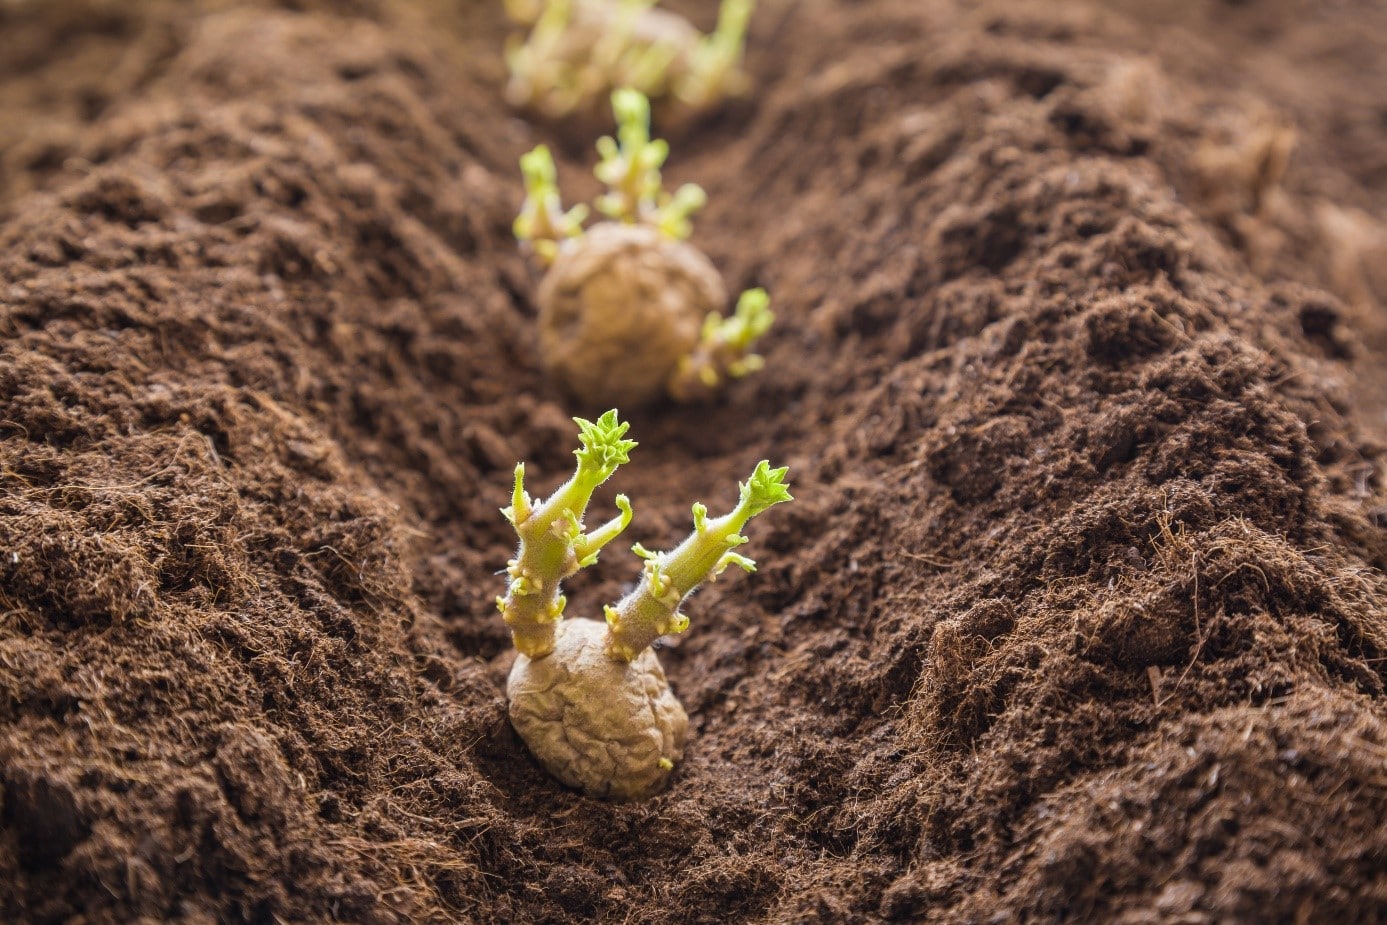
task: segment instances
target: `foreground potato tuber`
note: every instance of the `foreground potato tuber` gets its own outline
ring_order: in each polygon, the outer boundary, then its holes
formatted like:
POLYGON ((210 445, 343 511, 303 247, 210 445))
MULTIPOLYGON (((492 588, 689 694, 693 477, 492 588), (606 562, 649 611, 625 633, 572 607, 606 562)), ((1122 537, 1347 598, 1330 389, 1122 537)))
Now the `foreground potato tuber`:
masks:
POLYGON ((756 340, 767 331, 774 317, 763 289, 744 292, 732 319, 722 317, 727 292, 713 263, 684 240, 691 232, 690 215, 706 202, 702 189, 689 183, 670 195, 664 191, 660 174, 669 146, 649 137, 649 103, 641 93, 625 89, 612 95, 619 128, 616 139, 604 136, 597 145, 602 157, 594 172, 609 188, 594 204, 609 220, 584 231, 585 205, 565 211, 558 192, 554 164, 548 149, 541 145, 520 159, 527 197, 515 222, 515 233, 549 268, 538 290, 541 364, 558 385, 580 403, 591 407, 647 405, 667 395, 683 401, 709 396, 727 381, 761 368, 760 358, 751 351, 756 340))
POLYGON ((662 635, 684 632, 689 622, 679 608, 697 585, 720 574, 730 564, 754 572, 753 561, 733 551, 748 540, 740 532, 754 515, 791 498, 785 480, 786 468, 773 469, 763 460, 740 490, 738 506, 721 518, 709 519, 704 505, 693 505, 694 530, 677 548, 663 554, 633 547, 645 561, 640 584, 617 604, 605 607, 606 624, 584 619, 560 619, 564 598, 558 591, 562 579, 595 560, 597 548, 614 538, 629 521, 630 505, 618 501, 624 515, 590 535, 582 534, 581 515, 598 473, 608 477, 633 443, 621 440, 626 428, 611 411, 596 424, 579 419, 583 442, 577 473, 549 499, 536 505, 523 491, 523 464, 518 466, 513 504, 504 512, 521 537, 521 550, 510 563, 511 587, 499 602, 519 651, 506 685, 512 724, 538 761, 556 778, 593 796, 635 800, 650 797, 662 789, 684 750, 688 720, 650 646, 662 635), (597 458, 612 464, 595 469, 583 460, 597 458), (515 604, 532 599, 526 611, 518 611, 515 604))

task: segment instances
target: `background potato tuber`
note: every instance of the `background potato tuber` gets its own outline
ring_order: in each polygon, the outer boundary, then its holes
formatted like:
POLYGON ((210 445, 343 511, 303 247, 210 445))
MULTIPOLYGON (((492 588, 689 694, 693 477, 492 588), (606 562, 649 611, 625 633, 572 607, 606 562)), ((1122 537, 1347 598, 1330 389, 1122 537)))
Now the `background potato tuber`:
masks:
POLYGON ((602 223, 591 227, 584 235, 564 242, 538 293, 541 361, 547 371, 566 392, 584 405, 632 407, 649 404, 663 396, 682 359, 695 351, 707 315, 720 311, 727 299, 725 287, 713 264, 693 246, 667 237, 651 226, 602 223))

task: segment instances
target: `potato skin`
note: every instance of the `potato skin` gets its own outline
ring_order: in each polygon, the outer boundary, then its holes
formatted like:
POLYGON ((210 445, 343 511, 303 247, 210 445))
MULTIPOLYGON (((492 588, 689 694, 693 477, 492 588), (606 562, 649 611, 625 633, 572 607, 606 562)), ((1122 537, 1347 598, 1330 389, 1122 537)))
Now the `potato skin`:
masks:
POLYGON ((565 241, 538 291, 541 364, 560 387, 585 408, 647 406, 663 397, 680 360, 696 348, 705 316, 724 307, 727 297, 720 275, 708 259, 691 245, 670 239, 651 226, 598 223, 579 238, 565 241))
POLYGON ((648 799, 665 787, 675 762, 683 757, 689 717, 671 690, 656 655, 648 648, 629 664, 610 659, 605 652, 606 624, 584 619, 571 619, 560 622, 555 651, 537 660, 519 654, 508 679, 509 715, 513 726, 542 765, 559 780, 592 796, 624 800, 648 799))

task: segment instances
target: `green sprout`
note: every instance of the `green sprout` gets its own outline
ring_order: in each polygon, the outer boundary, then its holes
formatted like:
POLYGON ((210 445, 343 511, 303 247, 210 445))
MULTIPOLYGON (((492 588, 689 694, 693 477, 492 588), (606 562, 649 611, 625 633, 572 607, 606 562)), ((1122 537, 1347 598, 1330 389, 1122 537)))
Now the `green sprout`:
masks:
POLYGON ((691 215, 706 205, 707 197, 705 192, 698 184, 687 183, 680 186, 672 196, 664 196, 661 204, 655 211, 652 217, 653 224, 667 237, 673 240, 685 240, 692 234, 691 215))
POLYGON ((680 605, 698 585, 721 574, 731 564, 750 572, 756 570, 754 561, 733 551, 749 540, 740 533, 748 521, 773 505, 792 500, 786 481, 787 467, 773 469, 763 459, 747 482, 741 484, 739 504, 726 515, 709 521, 705 505, 693 504, 694 532, 676 548, 668 553, 654 553, 636 544, 632 549, 645 560, 641 583, 617 605, 604 607, 609 633, 607 652, 613 658, 629 662, 662 635, 682 633, 689 625, 688 618, 679 612, 680 605))
POLYGON ((609 77, 593 94, 595 99, 607 88, 633 87, 651 97, 662 98, 668 93, 669 73, 681 56, 681 42, 677 40, 678 30, 671 30, 670 36, 642 42, 638 35, 642 20, 648 25, 660 11, 649 10, 653 3, 643 2, 641 11, 643 15, 632 24, 631 41, 618 57, 609 77))
POLYGON ((604 136, 597 140, 597 149, 601 159, 594 169, 594 175, 608 187, 608 193, 598 199, 596 204, 598 211, 611 218, 630 223, 640 220, 653 211, 656 199, 662 191, 661 168, 668 157, 669 147, 667 141, 650 138, 650 104, 645 94, 630 88, 621 88, 611 94, 611 103, 617 125, 616 138, 604 136))
POLYGON ((517 105, 543 100, 546 108, 558 114, 569 111, 583 100, 584 92, 580 86, 579 73, 566 59, 565 48, 570 42, 570 31, 574 0, 539 0, 542 4, 520 0, 510 0, 507 10, 517 22, 533 25, 528 38, 522 41, 519 36, 511 36, 506 42, 504 56, 510 75, 506 96, 517 105))
POLYGON ((616 139, 605 135, 598 140, 597 147, 601 159, 594 169, 595 176, 608 186, 608 192, 595 202, 597 210, 612 219, 628 223, 647 221, 673 240, 685 240, 692 232, 690 216, 707 202, 706 192, 695 184, 684 184, 672 196, 664 191, 661 170, 670 152, 667 141, 650 138, 650 102, 639 90, 624 88, 612 92, 612 104, 618 127, 616 139))
MULTIPOLYGON (((750 520, 775 504, 791 500, 784 468, 773 468, 763 460, 740 488, 739 503, 726 515, 711 519, 704 504, 693 504, 693 532, 672 551, 656 554, 635 543, 633 550, 645 560, 640 584, 616 605, 604 607, 606 620, 561 619, 562 603, 545 611, 539 624, 549 631, 547 645, 521 648, 531 637, 515 633, 518 654, 506 683, 511 722, 536 758, 557 778, 594 796, 641 800, 659 791, 683 754, 689 717, 671 689, 651 645, 659 636, 686 631, 690 621, 679 609, 693 589, 732 566, 754 572, 755 562, 736 551, 749 540, 741 533, 750 520)), ((595 424, 580 421, 584 446, 579 452, 579 474, 540 508, 531 509, 517 478, 515 498, 506 515, 517 523, 517 512, 530 512, 518 521, 548 539, 534 542, 536 559, 546 554, 544 591, 560 602, 559 581, 585 563, 584 553, 611 541, 629 521, 630 507, 619 499, 622 517, 586 536, 577 523, 592 487, 625 461, 632 442, 621 439, 626 430, 611 411, 595 424)), ((530 576, 513 561, 510 600, 518 582, 530 576)), ((526 533, 521 530, 524 561, 526 533)))
POLYGON ((591 98, 597 98, 606 90, 618 87, 638 87, 649 93, 661 93, 668 69, 679 53, 678 42, 657 37, 649 41, 641 41, 641 24, 650 20, 656 0, 616 0, 606 29, 593 45, 591 59, 587 66, 580 69, 585 79, 581 81, 590 91, 591 98))
POLYGON ((738 379, 764 367, 764 358, 752 352, 753 345, 772 327, 775 316, 769 307, 771 299, 764 288, 755 288, 744 291, 739 298, 733 316, 725 318, 718 313, 710 313, 705 319, 698 344, 694 351, 681 360, 679 369, 670 384, 671 395, 679 400, 689 400, 702 392, 711 392, 721 385, 725 377, 738 379))
POLYGON ((573 476, 544 501, 536 504, 524 489, 525 464, 516 465, 511 505, 501 512, 516 530, 520 544, 516 556, 507 563, 509 582, 506 594, 497 598, 497 606, 510 629, 516 649, 534 658, 554 650, 555 627, 567 602, 559 590, 562 580, 597 561, 598 553, 628 526, 633 514, 627 497, 618 494, 616 501, 620 514, 595 530, 585 533, 582 522, 593 492, 629 459, 629 452, 638 444, 622 438, 630 425, 620 421, 614 408, 594 422, 575 417, 580 430, 580 448, 575 451, 577 466, 573 476))
MULTIPOLYGON (((672 196, 663 189, 661 169, 669 155, 668 142, 650 137, 650 103, 644 94, 625 87, 612 93, 612 104, 617 123, 616 137, 602 136, 596 144, 601 159, 593 172, 609 189, 595 203, 597 210, 611 219, 630 224, 645 222, 672 240, 685 240, 693 232, 690 217, 708 201, 704 190, 695 184, 684 184, 672 196)), ((512 227, 518 240, 530 242, 545 264, 552 263, 562 241, 580 236, 589 211, 582 203, 565 212, 557 183, 557 171, 549 148, 542 143, 519 159, 527 197, 512 227)))

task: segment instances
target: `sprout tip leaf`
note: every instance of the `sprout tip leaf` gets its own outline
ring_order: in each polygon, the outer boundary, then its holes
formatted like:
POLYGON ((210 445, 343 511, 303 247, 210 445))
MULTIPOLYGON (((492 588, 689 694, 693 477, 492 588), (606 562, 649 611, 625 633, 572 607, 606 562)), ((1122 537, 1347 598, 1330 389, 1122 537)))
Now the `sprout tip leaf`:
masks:
POLYGON ((792 500, 786 479, 788 467, 771 468, 768 461, 761 460, 748 481, 740 484, 740 501, 753 517, 775 504, 792 500))
POLYGON ((601 415, 596 422, 580 418, 573 419, 579 426, 581 447, 573 452, 579 461, 579 469, 587 469, 595 473, 601 473, 601 482, 605 480, 617 467, 629 461, 629 452, 639 444, 635 441, 622 438, 629 428, 629 422, 620 422, 616 408, 601 415))

